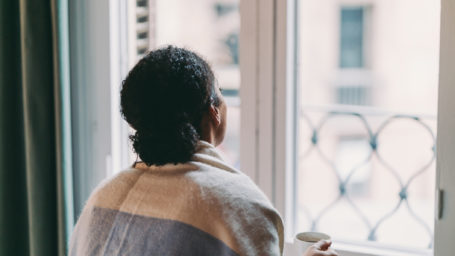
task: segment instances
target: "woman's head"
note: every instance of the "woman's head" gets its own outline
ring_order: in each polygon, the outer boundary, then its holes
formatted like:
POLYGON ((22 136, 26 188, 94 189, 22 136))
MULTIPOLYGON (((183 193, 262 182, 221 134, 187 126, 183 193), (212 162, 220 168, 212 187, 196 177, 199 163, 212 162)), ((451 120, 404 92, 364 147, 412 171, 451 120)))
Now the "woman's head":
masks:
POLYGON ((135 129, 135 133, 130 136, 135 151, 146 165, 161 165, 169 163, 183 163, 189 161, 195 152, 197 144, 200 139, 212 139, 215 144, 220 144, 224 136, 226 108, 210 66, 197 54, 185 49, 170 46, 151 52, 138 62, 124 81, 121 92, 121 111, 126 121, 135 129))

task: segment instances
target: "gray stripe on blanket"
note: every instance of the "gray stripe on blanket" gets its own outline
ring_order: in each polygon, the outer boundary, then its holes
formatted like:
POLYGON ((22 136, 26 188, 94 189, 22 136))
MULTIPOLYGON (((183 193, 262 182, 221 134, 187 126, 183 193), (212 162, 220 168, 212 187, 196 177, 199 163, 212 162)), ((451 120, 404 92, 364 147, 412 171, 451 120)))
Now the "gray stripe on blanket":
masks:
MULTIPOLYGON (((237 256, 238 254, 217 238, 197 228, 179 221, 149 217, 122 212, 116 210, 94 207, 92 214, 92 220, 89 226, 90 231, 89 246, 89 250, 86 255, 177 255, 185 256, 196 255, 202 256, 206 255, 237 256)), ((78 247, 76 242, 73 249, 78 247)))

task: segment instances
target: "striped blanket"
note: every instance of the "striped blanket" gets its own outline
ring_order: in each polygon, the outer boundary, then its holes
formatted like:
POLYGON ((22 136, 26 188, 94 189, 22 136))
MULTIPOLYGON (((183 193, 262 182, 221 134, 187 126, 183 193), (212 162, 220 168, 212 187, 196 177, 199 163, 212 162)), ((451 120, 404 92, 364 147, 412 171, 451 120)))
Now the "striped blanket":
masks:
POLYGON ((241 172, 225 164, 213 146, 207 142, 201 141, 191 162, 184 164, 147 167, 143 164, 138 164, 134 168, 124 171, 100 184, 88 200, 78 220, 71 238, 69 252, 69 256, 90 255, 227 255, 281 255, 283 250, 283 225, 280 217, 267 198, 248 177, 241 172))

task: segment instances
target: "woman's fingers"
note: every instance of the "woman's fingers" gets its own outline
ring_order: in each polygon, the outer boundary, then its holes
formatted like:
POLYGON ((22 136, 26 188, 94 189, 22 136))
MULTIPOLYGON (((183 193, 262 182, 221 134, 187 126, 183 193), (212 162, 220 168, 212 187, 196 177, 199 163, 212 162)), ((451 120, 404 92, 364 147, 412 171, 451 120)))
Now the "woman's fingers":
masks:
POLYGON ((322 240, 309 247, 307 250, 304 254, 304 256, 338 256, 338 255, 334 249, 330 248, 332 242, 327 240, 322 240))
POLYGON ((325 251, 318 251, 313 255, 316 256, 338 256, 338 253, 332 249, 329 249, 325 251))
POLYGON ((331 246, 332 242, 328 240, 321 240, 319 241, 313 245, 316 249, 320 250, 325 251, 331 246))

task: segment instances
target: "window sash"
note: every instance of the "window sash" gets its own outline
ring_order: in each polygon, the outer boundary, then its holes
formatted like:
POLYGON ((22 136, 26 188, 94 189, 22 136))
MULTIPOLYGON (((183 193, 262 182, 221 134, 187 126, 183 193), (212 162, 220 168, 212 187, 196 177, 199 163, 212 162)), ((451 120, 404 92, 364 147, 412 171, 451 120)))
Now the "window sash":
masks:
POLYGON ((455 243, 453 243, 453 238, 455 234, 455 158, 453 157, 455 150, 455 137, 453 133, 455 129, 455 119, 453 113, 455 107, 455 103, 453 99, 455 95, 455 85, 454 87, 455 75, 453 68, 455 65, 455 52, 452 47, 455 43, 455 6, 451 0, 442 0, 441 5, 441 24, 440 47, 440 66, 439 87, 438 112, 437 165, 436 169, 437 175, 437 189, 444 193, 436 193, 437 197, 437 207, 435 224, 434 255, 452 255, 455 250, 455 243))
MULTIPOLYGON (((293 256, 293 241, 295 218, 295 159, 296 145, 291 142, 297 140, 295 109, 299 100, 292 95, 298 95, 298 88, 295 73, 295 58, 298 54, 295 47, 297 35, 295 25, 298 17, 296 13, 298 1, 292 0, 283 1, 273 0, 266 0, 259 3, 252 1, 241 1, 241 9, 240 60, 242 89, 240 93, 242 103, 241 138, 241 154, 242 170, 251 177, 272 201, 284 218, 286 233, 286 251, 293 256)), ((455 130, 455 121, 450 111, 455 108, 455 102, 446 99, 445 103, 440 101, 438 127, 439 141, 451 141, 451 145, 445 144, 445 148, 438 147, 438 164, 439 186, 455 195, 455 186, 448 186, 455 184, 455 174, 448 174, 450 166, 455 166, 455 162, 449 163, 449 159, 441 159, 442 150, 448 155, 455 150, 455 142, 449 131, 455 130), (441 116, 445 116, 445 121, 441 121, 441 116), (444 182, 440 180, 443 174, 444 182)), ((335 248, 345 255, 432 255, 431 250, 412 250, 405 248, 387 248, 375 246, 369 243, 365 245, 354 244, 344 241, 335 241, 335 248)), ((435 245, 436 255, 446 255, 455 249, 453 243, 447 242, 455 229, 455 214, 445 209, 445 221, 437 221, 435 232, 435 245), (441 242, 437 241, 440 236, 446 237, 441 242)), ((455 52, 450 52, 455 39, 448 36, 455 34, 454 27, 450 25, 454 23, 455 8, 453 5, 443 11, 443 20, 447 25, 442 28, 444 41, 441 45, 441 52, 451 56, 441 61, 441 72, 454 66, 455 52)), ((455 89, 448 87, 454 81, 453 72, 441 73, 447 77, 445 83, 441 82, 439 93, 445 95, 455 95, 455 89)), ((455 201, 453 196, 451 198, 445 197, 445 203, 455 209, 455 201)), ((449 0, 442 0, 444 6, 449 6, 449 0)))

